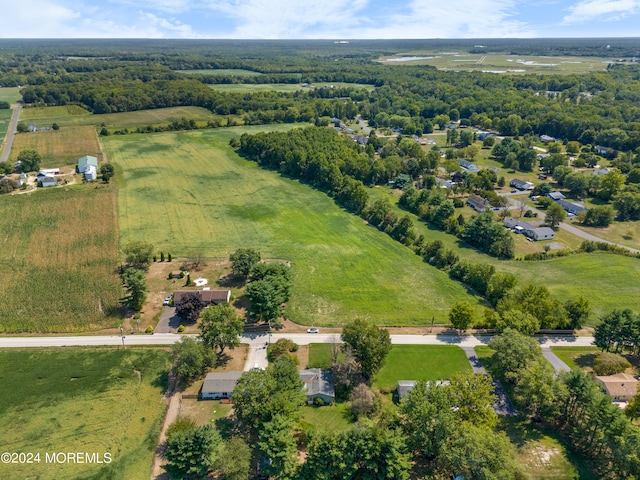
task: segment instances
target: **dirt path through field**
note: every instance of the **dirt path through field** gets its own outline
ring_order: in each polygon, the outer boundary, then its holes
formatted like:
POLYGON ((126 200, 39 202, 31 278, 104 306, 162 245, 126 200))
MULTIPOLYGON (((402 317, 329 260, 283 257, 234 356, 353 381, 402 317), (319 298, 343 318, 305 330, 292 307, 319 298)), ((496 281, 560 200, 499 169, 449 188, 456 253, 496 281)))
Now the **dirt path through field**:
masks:
POLYGON ((154 458, 151 476, 151 480, 156 480, 165 477, 162 467, 163 455, 166 448, 167 432, 168 426, 175 422, 179 414, 181 401, 181 393, 176 390, 176 378, 171 374, 169 381, 169 385, 165 396, 165 400, 168 404, 168 406, 161 430, 154 458))

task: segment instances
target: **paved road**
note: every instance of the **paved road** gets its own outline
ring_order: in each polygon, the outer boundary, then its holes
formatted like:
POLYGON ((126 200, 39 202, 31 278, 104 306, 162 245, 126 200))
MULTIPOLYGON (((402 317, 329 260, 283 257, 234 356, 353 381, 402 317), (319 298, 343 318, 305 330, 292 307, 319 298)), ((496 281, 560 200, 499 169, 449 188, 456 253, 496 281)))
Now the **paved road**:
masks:
MULTIPOLYGON (((620 247, 628 250, 634 253, 640 253, 640 250, 636 249, 609 241, 588 233, 568 223, 561 222, 559 225, 560 228, 582 239, 591 241, 602 242, 620 247)), ((516 193, 501 193, 500 195, 508 198, 510 203, 513 205, 518 205, 511 197, 527 193, 525 192, 518 192, 516 193)), ((544 212, 533 207, 527 206, 527 208, 538 215, 537 219, 545 219, 546 215, 544 212)))
POLYGON ((181 322, 181 318, 175 314, 175 307, 163 306, 160 318, 157 325, 155 329, 156 334, 159 333, 176 333, 179 326, 181 322))
POLYGON ((564 371, 571 371, 570 367, 563 362, 556 354, 551 351, 548 345, 544 345, 546 346, 542 346, 542 353, 545 359, 553 366, 557 373, 564 371))
MULTIPOLYGON (((88 336, 81 336, 11 337, 7 336, 0 337, 0 348, 60 347, 69 346, 115 346, 122 345, 122 339, 119 335, 99 336, 88 336)), ((425 345, 456 345, 463 348, 480 346, 488 343, 491 337, 468 335, 464 336, 450 335, 391 335, 392 343, 400 345, 420 344, 425 345)), ((152 335, 144 334, 126 335, 124 341, 126 345, 170 345, 182 338, 183 334, 157 333, 152 335)), ((281 338, 288 338, 301 345, 307 345, 311 343, 325 343, 340 342, 339 335, 333 334, 283 334, 277 333, 271 335, 271 341, 275 342, 281 338)), ((545 336, 537 337, 541 346, 593 346, 593 337, 589 336, 580 337, 562 336, 545 336)), ((269 341, 269 334, 242 335, 241 342, 257 345, 269 341)))
POLYGON ((0 162, 4 162, 8 159, 9 155, 12 145, 20 112, 22 105, 19 101, 16 105, 14 109, 9 127, 7 131, 6 142, 4 150, 0 158, 0 162))

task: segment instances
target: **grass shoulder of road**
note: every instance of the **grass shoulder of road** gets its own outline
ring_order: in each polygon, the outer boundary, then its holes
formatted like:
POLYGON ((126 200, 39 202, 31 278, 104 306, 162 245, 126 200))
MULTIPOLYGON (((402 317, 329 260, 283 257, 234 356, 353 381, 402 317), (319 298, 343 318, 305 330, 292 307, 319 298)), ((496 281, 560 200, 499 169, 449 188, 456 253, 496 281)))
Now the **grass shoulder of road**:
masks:
POLYGON ((13 110, 9 109, 0 109, 0 146, 4 140, 9 127, 13 110))
POLYGON ((121 166, 123 179, 118 202, 122 244, 134 238, 151 242, 158 250, 171 251, 175 257, 197 252, 209 257, 225 258, 239 247, 257 248, 265 258, 282 258, 291 261, 294 285, 286 316, 299 323, 322 326, 342 324, 357 315, 363 315, 376 324, 399 325, 423 324, 434 315, 437 322, 444 322, 450 305, 464 299, 477 302, 461 285, 449 279, 446 274, 427 265, 410 250, 369 226, 361 219, 342 210, 326 195, 296 181, 289 180, 242 159, 228 146, 229 140, 242 134, 275 129, 288 130, 291 125, 278 125, 104 138, 109 158, 121 166))
MULTIPOLYGON (((595 358, 603 351, 595 347, 558 347, 552 346, 551 350, 572 369, 580 369, 593 374, 593 366, 595 358)), ((635 376, 640 375, 640 356, 630 354, 626 352, 620 354, 625 357, 632 366, 625 372, 635 376)))
POLYGON ((0 332, 38 332, 49 333, 93 330, 113 325, 120 318, 119 300, 122 295, 122 288, 117 274, 118 260, 116 209, 116 185, 77 185, 34 192, 29 194, 5 196, 0 207, 0 228, 3 245, 0 254, 0 297, 10 300, 0 302, 0 332))
POLYGON ((0 391, 0 420, 2 424, 2 446, 8 451, 41 453, 40 462, 29 464, 0 464, 0 477, 9 480, 30 478, 49 479, 72 478, 148 478, 165 408, 160 400, 166 386, 166 374, 168 363, 168 353, 158 349, 67 349, 63 350, 22 350, 0 351, 0 375, 3 380, 3 387, 0 391), (111 454, 111 463, 96 464, 71 462, 45 463, 45 452, 84 452, 102 457, 105 453, 111 454))

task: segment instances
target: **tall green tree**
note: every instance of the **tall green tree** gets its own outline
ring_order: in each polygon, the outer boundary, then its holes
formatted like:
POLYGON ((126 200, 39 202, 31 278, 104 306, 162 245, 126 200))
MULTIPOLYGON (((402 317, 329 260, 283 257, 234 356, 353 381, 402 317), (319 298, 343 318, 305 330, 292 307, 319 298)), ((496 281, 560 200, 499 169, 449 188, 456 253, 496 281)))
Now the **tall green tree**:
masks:
POLYGON ((558 225, 565 220, 566 216, 566 211, 559 204, 554 202, 550 204, 546 211, 545 219, 545 223, 553 229, 557 229, 558 225))
POLYGON ((110 179, 114 176, 115 172, 113 165, 109 163, 104 163, 100 168, 100 173, 104 182, 109 184, 110 179))
POLYGON ((346 325, 343 329, 341 337, 346 349, 356 360, 360 365, 365 378, 370 379, 377 372, 384 362, 386 356, 391 349, 391 342, 388 330, 380 328, 361 319, 357 319, 346 325))
POLYGON ((205 425, 186 430, 180 430, 169 436, 164 454, 166 461, 165 469, 171 478, 206 479, 209 471, 216 463, 222 443, 219 433, 209 425, 205 425))
POLYGON ((492 358, 496 366, 508 381, 515 384, 519 377, 521 372, 530 364, 543 356, 540 347, 536 340, 517 331, 511 329, 507 329, 500 335, 495 337, 489 342, 489 346, 495 351, 492 358))
POLYGON ((270 461, 265 467, 264 473, 277 479, 285 479, 292 478, 297 466, 297 446, 295 437, 293 433, 295 422, 292 418, 278 414, 273 416, 271 420, 263 424, 260 430, 259 435, 260 440, 258 445, 260 449, 270 461))
POLYGON ((494 388, 491 377, 485 375, 473 373, 460 373, 453 374, 450 380, 450 384, 447 389, 457 407, 457 417, 462 421, 470 422, 477 426, 482 426, 493 429, 497 423, 497 415, 493 408, 493 404, 496 402, 497 398, 494 392, 494 388))
POLYGON ((277 320, 283 313, 283 304, 288 301, 290 293, 291 284, 289 279, 281 276, 269 276, 259 280, 253 281, 248 284, 245 290, 245 296, 251 301, 250 314, 253 318, 257 318, 262 320, 273 321, 277 320))
POLYGON ((141 310, 146 300, 148 289, 144 272, 135 268, 127 268, 122 275, 122 279, 125 291, 125 296, 122 300, 123 304, 128 306, 135 310, 141 310))
POLYGON ((19 168, 23 172, 39 171, 42 158, 40 154, 36 150, 28 149, 27 150, 23 150, 18 154, 17 161, 21 163, 19 168))
POLYGON ((474 309, 468 302, 462 301, 453 305, 448 315, 449 321, 455 329, 463 332, 472 327, 474 323, 474 309))
POLYGON ((185 336, 171 346, 172 355, 173 371, 177 376, 181 385, 187 385, 204 374, 206 370, 212 363, 210 357, 205 350, 203 344, 191 337, 185 336))
POLYGON ((132 267, 139 269, 146 269, 151 262, 154 249, 153 245, 147 242, 134 240, 129 242, 123 247, 123 251, 126 257, 126 262, 132 267))
POLYGON ((225 443, 219 457, 217 467, 225 480, 249 480, 251 473, 251 450, 245 441, 237 437, 233 437, 225 443))
POLYGON ((200 338, 204 346, 213 350, 218 349, 220 356, 226 348, 233 349, 241 344, 239 337, 243 331, 244 323, 233 308, 224 302, 216 305, 212 305, 204 309, 201 314, 201 322, 199 326, 201 331, 200 338))
POLYGON ((229 256, 232 264, 232 270, 233 274, 238 276, 247 277, 252 267, 260 261, 260 254, 257 250, 249 248, 239 248, 229 256))

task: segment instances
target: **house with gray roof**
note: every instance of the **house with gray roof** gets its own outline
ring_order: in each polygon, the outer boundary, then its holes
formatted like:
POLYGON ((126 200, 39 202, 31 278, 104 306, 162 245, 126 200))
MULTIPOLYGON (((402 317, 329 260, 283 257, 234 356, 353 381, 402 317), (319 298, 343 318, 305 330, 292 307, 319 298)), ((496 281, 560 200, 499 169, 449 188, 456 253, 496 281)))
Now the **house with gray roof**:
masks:
POLYGON ((584 206, 574 203, 563 200, 558 200, 556 203, 560 204, 568 213, 571 213, 576 215, 580 213, 585 213, 588 211, 587 210, 584 206))
POLYGON ((554 191, 546 194, 547 197, 555 201, 562 200, 566 197, 560 192, 554 191))
POLYGON ((208 373, 204 380, 200 394, 201 399, 213 399, 230 398, 235 388, 240 377, 245 372, 239 371, 232 371, 228 372, 214 372, 208 373))
POLYGON ((307 396, 307 404, 313 404, 316 399, 321 399, 326 405, 335 402, 335 392, 332 373, 330 370, 325 370, 317 368, 299 370, 299 377, 303 383, 303 387, 307 396))
POLYGON ((554 230, 548 227, 533 227, 535 228, 525 229, 524 234, 528 237, 535 241, 554 239, 555 234, 554 230))
POLYGON ((515 219, 511 217, 504 218, 503 225, 507 228, 513 230, 517 233, 522 233, 527 230, 532 230, 530 229, 536 228, 533 225, 526 222, 515 219))
POLYGON ((534 184, 533 183, 514 178, 510 181, 510 186, 519 190, 530 190, 534 188, 534 184))

